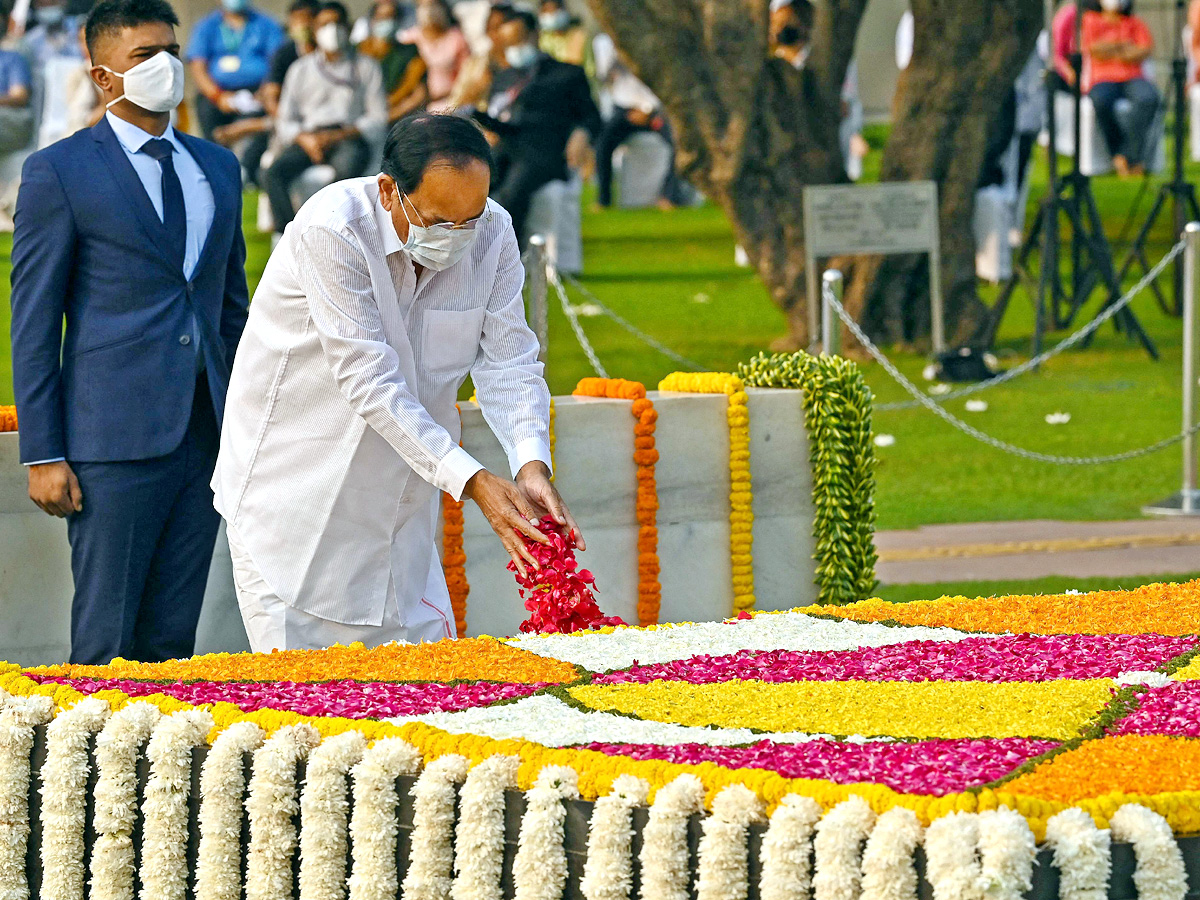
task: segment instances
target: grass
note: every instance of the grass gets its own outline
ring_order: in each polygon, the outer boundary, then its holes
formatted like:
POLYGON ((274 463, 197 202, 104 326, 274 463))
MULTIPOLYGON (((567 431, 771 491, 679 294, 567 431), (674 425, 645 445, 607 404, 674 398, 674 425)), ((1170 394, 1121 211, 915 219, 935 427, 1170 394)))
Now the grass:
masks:
POLYGON ((880 585, 874 594, 884 600, 897 603, 935 599, 945 596, 991 597, 1061 593, 1071 589, 1083 592, 1117 590, 1130 590, 1155 582, 1181 583, 1200 578, 1200 572, 1186 575, 1075 578, 1066 576, 1056 576, 1027 580, 986 581, 891 585, 880 585))
MULTIPOLYGON (((598 214, 584 212, 586 286, 602 300, 668 346, 707 367, 726 371, 764 348, 783 331, 783 320, 755 273, 734 267, 732 233, 720 210, 709 206, 668 212, 613 210, 598 214)), ((1092 520, 1138 516, 1139 507, 1178 488, 1180 464, 1177 448, 1134 462, 1092 467, 1062 467, 1023 461, 979 444, 922 410, 876 413, 876 432, 894 435, 896 444, 879 451, 878 500, 879 528, 907 528, 934 523, 1040 518, 1092 520)), ((950 410, 1000 438, 1049 453, 1085 455, 1124 451, 1176 432, 1180 415, 1180 322, 1162 313, 1148 293, 1132 306, 1163 353, 1158 363, 1107 325, 1089 350, 1069 351, 1034 373, 981 395, 990 404, 986 413, 964 413, 964 400, 950 405, 950 410), (1047 426, 1043 416, 1056 410, 1072 413, 1068 425, 1047 426)), ((634 339, 605 317, 581 320, 610 374, 641 380, 651 387, 676 366, 634 339)), ((593 374, 558 305, 551 303, 548 378, 554 393, 568 393, 579 378, 593 374)), ((1116 239, 1142 186, 1103 177, 1093 182, 1107 230, 1116 239)), ((1019 292, 1001 331, 998 349, 1006 366, 1025 358, 1033 322, 1031 306, 1019 292)), ((9 235, 0 235, 0 403, 11 402, 11 369, 7 345, 9 235)), ((247 204, 248 274, 253 289, 270 251, 266 237, 256 234, 247 204)), ((878 366, 867 366, 866 375, 881 401, 902 400, 904 395, 878 366)), ((922 354, 888 348, 903 371, 916 380, 926 360, 922 354)), ((1152 235, 1149 258, 1157 260, 1172 242, 1167 215, 1152 235)), ((1045 161, 1035 160, 1033 200, 1044 192, 1045 161)), ((867 178, 878 172, 877 150, 867 159, 867 178)), ((1141 215, 1147 211, 1157 180, 1140 200, 1141 215)), ((986 285, 980 291, 989 303, 996 291, 986 285)), ((1100 307, 1097 293, 1086 313, 1092 315, 1100 307)))

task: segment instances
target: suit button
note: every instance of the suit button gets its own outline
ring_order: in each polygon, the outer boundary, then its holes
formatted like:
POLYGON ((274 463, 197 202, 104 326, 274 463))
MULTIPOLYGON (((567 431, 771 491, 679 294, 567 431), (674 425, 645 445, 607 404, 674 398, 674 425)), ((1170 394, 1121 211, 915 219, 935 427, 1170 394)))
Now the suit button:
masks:
POLYGON ((179 343, 184 346, 191 344, 191 335, 185 334, 179 337, 179 343))

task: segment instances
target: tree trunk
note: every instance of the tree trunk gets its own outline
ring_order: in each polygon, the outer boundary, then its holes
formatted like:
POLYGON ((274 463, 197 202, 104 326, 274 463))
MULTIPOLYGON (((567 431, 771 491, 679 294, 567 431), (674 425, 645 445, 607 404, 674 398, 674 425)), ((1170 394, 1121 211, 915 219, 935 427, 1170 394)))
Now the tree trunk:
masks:
POLYGON ((840 91, 866 0, 835 0, 818 8, 809 60, 803 71, 768 56, 768 0, 588 0, 597 20, 611 35, 630 67, 657 93, 669 114, 676 134, 679 171, 722 207, 776 304, 788 315, 792 346, 807 346, 802 209, 803 185, 846 180, 838 139, 840 91))
MULTIPOLYGON (((1042 22, 1042 0, 912 0, 915 37, 912 61, 900 80, 893 108, 893 124, 882 167, 881 180, 932 180, 938 183, 944 301, 947 339, 953 343, 967 343, 979 336, 988 315, 976 292, 973 227, 974 197, 991 121, 1032 50, 1042 22)), ((890 341, 921 341, 930 331, 928 266, 923 255, 865 258, 855 265, 845 296, 847 306, 872 337, 890 341)))

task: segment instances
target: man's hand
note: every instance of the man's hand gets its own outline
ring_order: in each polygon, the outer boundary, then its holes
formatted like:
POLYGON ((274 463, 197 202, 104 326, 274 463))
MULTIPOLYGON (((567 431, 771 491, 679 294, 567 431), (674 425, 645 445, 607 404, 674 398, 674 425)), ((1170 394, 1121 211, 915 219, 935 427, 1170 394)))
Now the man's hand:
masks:
POLYGON ((523 492, 513 483, 481 469, 464 486, 463 496, 472 499, 480 508, 512 559, 519 573, 525 577, 527 563, 537 570, 538 564, 525 545, 522 534, 540 543, 548 543, 549 539, 532 524, 538 517, 523 492))
POLYGON ((225 91, 221 91, 213 102, 216 107, 222 112, 228 114, 235 114, 237 111, 234 105, 233 98, 233 92, 225 91))
POLYGON ((575 538, 579 550, 586 550, 586 543, 580 530, 568 508, 550 479, 550 471, 544 463, 539 461, 532 461, 523 466, 516 478, 516 484, 533 510, 537 520, 548 514, 561 525, 567 526, 575 538))
POLYGON ((66 517, 83 510, 83 495, 75 474, 66 461, 29 466, 29 496, 44 512, 57 517, 66 517))
POLYGON ((324 161, 325 155, 325 146, 318 135, 310 132, 306 132, 298 135, 295 142, 299 146, 304 150, 314 165, 319 165, 324 161))

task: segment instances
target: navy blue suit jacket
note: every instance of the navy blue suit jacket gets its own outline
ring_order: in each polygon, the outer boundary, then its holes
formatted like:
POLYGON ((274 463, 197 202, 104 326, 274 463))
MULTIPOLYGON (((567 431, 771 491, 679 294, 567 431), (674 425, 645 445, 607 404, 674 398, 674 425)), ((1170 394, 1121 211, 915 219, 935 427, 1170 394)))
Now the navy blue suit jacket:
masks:
POLYGON ((234 353, 246 320, 248 299, 244 269, 245 245, 241 227, 242 198, 239 166, 233 154, 215 144, 179 134, 211 185, 215 203, 214 220, 191 280, 171 262, 162 225, 143 186, 106 119, 32 155, 25 162, 17 204, 12 251, 12 343, 14 386, 20 424, 20 452, 23 463, 63 457, 70 461, 99 462, 146 459, 166 455, 181 443, 189 422, 196 381, 195 347, 190 342, 192 313, 198 322, 211 396, 220 424, 234 353))

